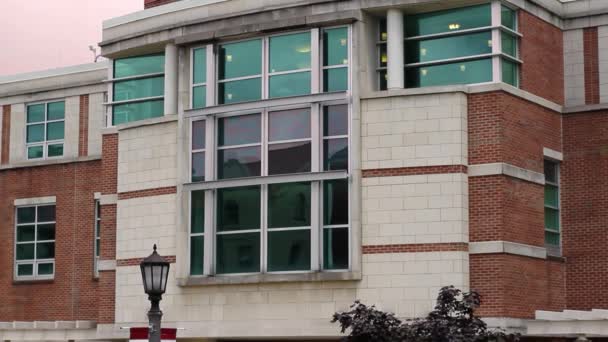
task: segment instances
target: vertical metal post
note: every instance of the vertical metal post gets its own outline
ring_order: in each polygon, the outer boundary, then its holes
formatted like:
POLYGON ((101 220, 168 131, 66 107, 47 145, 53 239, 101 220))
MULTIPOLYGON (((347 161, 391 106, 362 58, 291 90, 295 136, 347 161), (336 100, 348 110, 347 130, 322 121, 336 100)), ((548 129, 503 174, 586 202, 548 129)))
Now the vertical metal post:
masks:
POLYGON ((149 299, 151 303, 151 307, 148 313, 149 323, 149 333, 148 338, 149 342, 161 342, 161 326, 162 312, 160 309, 159 304, 161 297, 159 296, 150 296, 149 299))

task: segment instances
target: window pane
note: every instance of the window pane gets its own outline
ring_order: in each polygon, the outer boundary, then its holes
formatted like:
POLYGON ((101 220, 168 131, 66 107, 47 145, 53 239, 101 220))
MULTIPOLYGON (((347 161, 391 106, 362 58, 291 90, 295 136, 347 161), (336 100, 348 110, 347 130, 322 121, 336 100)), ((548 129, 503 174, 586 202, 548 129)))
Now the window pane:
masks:
POLYGON ((379 90, 387 90, 387 74, 386 70, 383 70, 379 72, 379 90))
POLYGON ((303 227, 310 226, 311 222, 310 216, 311 200, 311 187, 310 183, 288 183, 284 184, 272 184, 268 185, 268 228, 276 228, 303 227))
POLYGON ((48 141, 55 140, 59 140, 64 138, 64 121, 60 121, 58 122, 52 122, 47 124, 47 139, 48 141))
POLYGON ((205 120, 198 120, 192 122, 192 150, 197 150, 205 148, 206 128, 206 124, 205 120))
POLYGON ((40 243, 36 244, 36 258, 39 259, 43 259, 54 258, 55 252, 55 246, 54 242, 49 242, 51 243, 40 243))
POLYGON ((17 242, 23 242, 34 241, 35 239, 35 226, 20 226, 18 227, 17 228, 17 242))
POLYGON ((41 122, 45 120, 45 104, 39 104, 35 105, 31 105, 27 107, 27 123, 30 123, 41 122))
POLYGON ((63 119, 65 115, 65 104, 64 100, 59 102, 48 103, 48 120, 56 120, 63 119))
POLYGON ((114 78, 118 78, 139 75, 164 72, 164 54, 159 54, 155 55, 152 55, 133 57, 118 59, 114 60, 114 78))
POLYGON ((348 232, 348 228, 332 228, 328 229, 323 229, 323 269, 348 269, 349 249, 348 232))
POLYGON ((275 141, 306 138, 310 138, 311 131, 310 108, 300 109, 280 111, 270 112, 269 115, 269 141, 275 141))
POLYGON ((33 274, 33 265, 31 264, 19 264, 21 265, 17 265, 17 275, 20 276, 32 276, 33 274))
POLYGON ((48 205, 46 206, 41 206, 37 207, 38 213, 37 223, 38 222, 51 222, 55 221, 56 217, 55 212, 55 205, 48 205))
POLYGON ((260 151, 261 149, 258 145, 253 147, 235 148, 218 151, 218 177, 221 179, 258 176, 261 176, 261 162, 260 151))
POLYGON ((558 179, 557 174, 557 164, 553 162, 546 160, 544 162, 544 172, 546 181, 554 183, 557 183, 558 179))
POLYGON ((261 114, 253 114, 251 115, 247 115, 223 118, 219 119, 219 126, 218 130, 219 134, 218 142, 219 146, 242 145, 240 144, 259 143, 261 140, 261 114))
POLYGON ((200 48, 198 49, 194 49, 193 54, 193 84, 206 83, 206 48, 200 48))
POLYGON ((261 99, 261 78, 254 78, 243 80, 219 83, 218 85, 219 99, 218 97, 219 104, 226 104, 249 101, 253 101, 261 99))
POLYGON ((332 180, 330 181, 324 181, 323 185, 324 187, 323 202, 324 216, 323 225, 335 225, 348 224, 348 180, 332 180))
POLYGON ((332 105, 324 107, 323 128, 323 135, 325 136, 348 135, 348 105, 332 105))
POLYGON ((27 260, 34 259, 34 246, 36 246, 32 243, 33 244, 17 244, 16 247, 16 256, 17 260, 27 260))
POLYGON ((115 125, 151 118, 164 116, 164 100, 155 100, 153 101, 149 101, 119 105, 113 106, 113 124, 115 125))
POLYGON ((260 186, 250 186, 244 187, 221 189, 217 189, 217 231, 260 229, 260 186))
POLYGON ((381 41, 386 41, 387 39, 387 22, 385 18, 379 20, 379 33, 378 40, 381 41))
POLYGON ((549 208, 545 208, 545 228, 549 230, 558 231, 559 233, 560 228, 559 211, 554 209, 549 208))
POLYGON ((379 66, 382 67, 386 67, 387 65, 388 58, 387 53, 387 44, 381 44, 379 48, 379 58, 380 58, 379 62, 379 66))
POLYGON ((204 233, 204 191, 193 191, 191 194, 191 233, 204 233))
POLYGON ((36 208, 34 207, 19 207, 21 208, 17 208, 17 222, 18 224, 25 223, 33 223, 35 220, 35 212, 36 208))
POLYGON ((281 75, 271 76, 269 82, 269 96, 270 98, 310 94, 310 72, 300 72, 281 75))
POLYGON ((310 254, 311 250, 310 235, 310 229, 302 230, 274 231, 268 232, 268 271, 272 272, 281 271, 287 271, 310 270, 310 254))
POLYGON ((311 62, 310 52, 311 50, 310 42, 311 44, 310 32, 306 32, 304 33, 300 33, 270 37, 269 42, 269 72, 271 73, 292 70, 305 69, 310 68, 311 62))
POLYGON ((206 86, 198 86, 193 88, 192 95, 193 96, 192 103, 192 108, 194 109, 198 108, 202 108, 206 106, 206 86))
POLYGON ((517 87, 518 85, 518 68, 517 64, 510 61, 505 60, 507 59, 502 59, 502 80, 503 82, 511 85, 517 87))
POLYGON ((492 53, 492 32, 484 32, 465 35, 418 41, 406 41, 406 59, 407 63, 411 63, 426 62, 475 55, 492 53))
POLYGON ((408 16, 405 18, 406 34, 407 37, 433 34, 437 33, 457 31, 462 30, 480 27, 491 26, 491 17, 490 4, 467 7, 408 16))
POLYGON ((502 52, 514 57, 517 57, 517 38, 513 36, 510 34, 503 32, 501 32, 501 40, 502 52))
POLYGON ((407 87, 419 87, 443 85, 456 84, 469 84, 487 82, 492 81, 492 64, 491 59, 484 59, 472 61, 447 64, 406 69, 406 79, 407 87))
POLYGON ((325 92, 344 91, 348 89, 348 68, 336 68, 324 70, 323 79, 323 88, 325 92))
POLYGON ((546 231, 545 234, 545 243, 549 245, 559 246, 560 244, 560 234, 558 233, 550 232, 546 231))
POLYGON ((324 170, 348 170, 348 141, 345 137, 341 139, 329 139, 324 141, 324 170))
POLYGON ((555 186, 549 185, 545 185, 545 190, 544 195, 545 201, 545 205, 557 208, 559 207, 559 191, 557 187, 555 186))
POLYGON ((37 240, 40 241, 51 240, 55 240, 55 224, 47 224, 43 225, 39 225, 37 228, 37 240))
POLYGON ((190 254, 190 275, 203 275, 204 253, 204 236, 195 236, 191 237, 190 254))
POLYGON ((501 6, 501 24, 504 26, 509 28, 513 30, 516 30, 516 12, 513 10, 505 6, 501 6))
POLYGON ((63 154, 63 144, 54 144, 48 146, 48 151, 47 153, 48 157, 53 157, 62 156, 63 154))
POLYGON ((38 275, 52 275, 53 273, 53 263, 46 263, 42 264, 38 264, 38 275))
POLYGON ((44 124, 37 124, 35 125, 28 125, 27 128, 27 143, 38 142, 44 141, 44 124))
POLYGON ((218 55, 218 78, 220 80, 261 74, 262 58, 262 41, 259 39, 220 45, 218 55))
POLYGON ((205 153, 203 152, 192 153, 192 182, 200 182, 205 180, 205 153))
POLYGON ((348 31, 346 27, 341 28, 327 29, 323 31, 323 65, 326 66, 348 64, 348 31))
POLYGON ((278 174, 310 172, 311 168, 311 142, 293 142, 295 143, 273 144, 268 146, 268 171, 269 175, 278 174))
POLYGON ((164 75, 159 77, 141 79, 116 82, 113 85, 113 101, 120 101, 136 99, 157 96, 162 96, 164 93, 164 75))
POLYGON ((28 159, 32 159, 41 158, 43 157, 43 146, 35 146, 33 147, 28 147, 28 159))
POLYGON ((217 263, 216 268, 218 274, 237 273, 251 273, 260 271, 260 233, 246 233, 242 234, 237 234, 217 235, 217 263))

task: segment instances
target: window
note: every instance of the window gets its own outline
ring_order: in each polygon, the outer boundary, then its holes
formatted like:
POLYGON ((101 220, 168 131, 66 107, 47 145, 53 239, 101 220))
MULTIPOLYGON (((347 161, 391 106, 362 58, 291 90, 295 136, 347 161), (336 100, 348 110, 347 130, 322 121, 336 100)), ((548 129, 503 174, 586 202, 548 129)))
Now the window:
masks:
POLYGON ((164 112, 164 54, 156 54, 152 55, 124 58, 114 60, 113 67, 112 104, 112 125, 120 124, 150 118, 163 116, 164 112))
POLYGON ((192 50, 192 105, 191 103, 192 108, 201 108, 206 106, 206 91, 207 93, 206 81, 207 75, 206 71, 207 67, 207 52, 206 48, 197 48, 192 50))
POLYGON ((101 239, 100 232, 101 227, 100 204, 100 200, 95 200, 94 207, 95 205, 94 212, 95 212, 94 217, 94 256, 94 273, 95 277, 99 276, 98 264, 100 259, 100 243, 101 239))
POLYGON ((65 123, 65 101, 58 101, 56 102, 51 102, 27 105, 26 126, 26 139, 27 159, 37 159, 59 157, 63 156, 65 123))
MULTIPOLYGON (((317 177, 322 172, 348 171, 349 109, 347 104, 331 103, 324 105, 316 104, 293 108, 268 108, 256 113, 238 115, 226 114, 215 119, 216 124, 217 150, 204 149, 200 140, 204 130, 205 121, 192 121, 192 160, 199 153, 217 153, 217 185, 207 190, 190 191, 190 275, 259 273, 271 272, 307 272, 313 270, 345 270, 350 268, 348 179, 336 174, 335 179, 317 177), (264 176, 280 176, 285 180, 267 182, 264 176), (245 180, 251 184, 245 185, 221 185, 245 180), (206 223, 215 222, 213 229, 205 226, 205 218, 210 216, 206 223), (213 265, 205 266, 205 260, 214 260, 213 265)), ((193 168, 193 182, 209 182, 213 177, 194 178, 198 174, 193 168)), ((213 161, 212 155, 202 155, 201 160, 213 161)))
POLYGON ((191 178, 192 182, 205 181, 205 152, 206 126, 204 120, 198 120, 192 122, 191 141, 191 178))
POLYGON ((15 272, 16 279, 22 280, 52 279, 55 271, 55 227, 56 223, 55 214, 55 205, 36 205, 38 206, 16 207, 15 272))
POLYGON ((348 66, 349 62, 348 39, 348 28, 344 27, 323 29, 323 72, 322 76, 323 80, 323 92, 344 91, 348 89, 348 66))
POLYGON ((559 254, 560 248, 560 233, 561 229, 560 220, 560 204, 559 181, 559 164, 553 161, 545 160, 544 164, 545 184, 544 206, 545 220, 545 243, 549 252, 553 251, 559 254))
MULTIPOLYGON (((406 16, 404 20, 405 26, 405 42, 404 46, 405 66, 405 87, 410 88, 456 84, 471 84, 495 81, 501 81, 516 86, 518 85, 518 66, 521 62, 518 58, 517 46, 519 35, 516 31, 516 12, 498 2, 494 3, 406 16)), ((386 43, 387 39, 386 20, 382 18, 379 25, 378 57, 377 66, 380 90, 387 89, 386 79, 387 55, 386 43)))

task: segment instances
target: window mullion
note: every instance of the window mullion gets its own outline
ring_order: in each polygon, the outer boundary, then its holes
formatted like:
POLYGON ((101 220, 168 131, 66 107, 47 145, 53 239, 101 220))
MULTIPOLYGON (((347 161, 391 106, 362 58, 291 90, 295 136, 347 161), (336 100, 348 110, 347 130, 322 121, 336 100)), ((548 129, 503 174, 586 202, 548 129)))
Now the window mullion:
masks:
POLYGON ((500 28, 501 22, 501 12, 502 6, 499 1, 493 1, 491 4, 491 21, 493 29, 492 30, 492 54, 494 55, 492 58, 492 78, 493 82, 502 82, 502 71, 500 54, 502 50, 501 43, 501 32, 500 28))
POLYGON ((310 33, 311 39, 311 49, 310 53, 311 63, 311 93, 313 94, 321 92, 321 73, 322 75, 321 66, 321 62, 322 54, 320 53, 321 49, 319 30, 318 28, 313 28, 310 33))
MULTIPOLYGON (((212 44, 207 44, 206 47, 206 106, 212 106, 216 105, 216 85, 217 87, 216 78, 216 61, 214 45, 212 44)), ((193 65, 193 59, 192 62, 193 65)))
POLYGON ((311 107, 311 146, 312 150, 311 157, 311 172, 318 172, 322 170, 321 163, 321 159, 322 155, 321 150, 322 149, 321 124, 321 111, 319 103, 314 103, 311 107))

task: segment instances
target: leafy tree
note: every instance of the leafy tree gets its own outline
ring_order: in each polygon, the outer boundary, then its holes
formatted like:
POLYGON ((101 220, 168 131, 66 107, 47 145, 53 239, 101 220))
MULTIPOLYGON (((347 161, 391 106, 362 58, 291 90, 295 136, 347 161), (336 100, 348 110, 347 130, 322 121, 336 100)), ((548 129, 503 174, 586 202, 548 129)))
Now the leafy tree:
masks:
POLYGON ((344 340, 350 342, 452 342, 511 341, 519 341, 519 335, 506 334, 503 330, 494 330, 488 329, 486 323, 474 314, 474 310, 479 307, 481 303, 480 296, 476 291, 465 293, 451 286, 440 289, 435 308, 426 317, 408 320, 404 322, 398 319, 394 314, 381 311, 372 306, 367 306, 357 301, 352 305, 350 311, 334 313, 332 323, 339 322, 342 334, 350 329, 350 333, 344 340))

